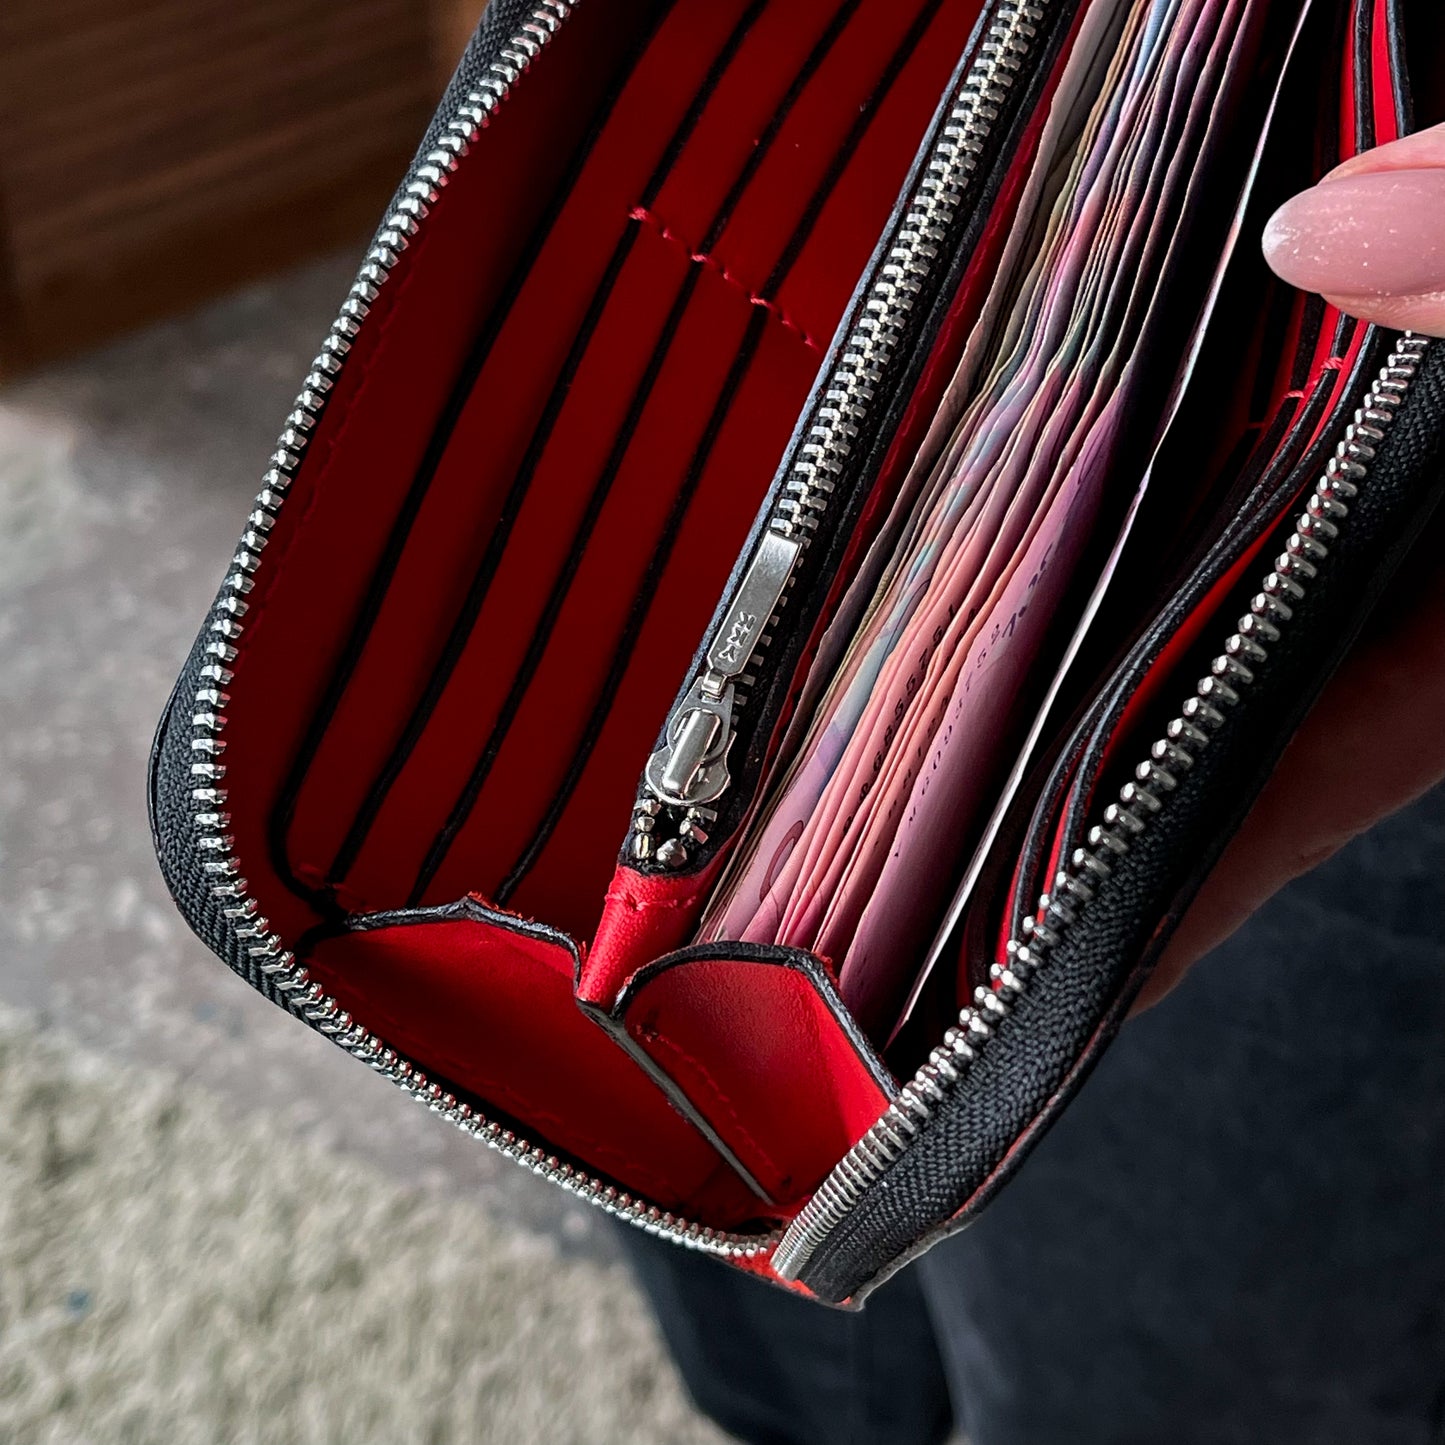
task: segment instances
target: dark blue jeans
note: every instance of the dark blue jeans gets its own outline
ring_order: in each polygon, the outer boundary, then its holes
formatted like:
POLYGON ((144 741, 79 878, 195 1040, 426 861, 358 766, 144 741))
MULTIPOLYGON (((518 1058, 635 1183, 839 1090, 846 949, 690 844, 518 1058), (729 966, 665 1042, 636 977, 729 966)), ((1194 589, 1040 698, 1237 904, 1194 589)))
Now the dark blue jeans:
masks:
POLYGON ((1380 826, 1274 900, 1159 1007, 1129 1024, 1070 1109, 983 1218, 878 1291, 861 1314, 830 1313, 627 1230, 636 1267, 688 1386, 704 1411, 743 1440, 781 1445, 931 1445, 959 1430, 972 1445, 1423 1445, 1445 1439, 1445 788, 1380 826))

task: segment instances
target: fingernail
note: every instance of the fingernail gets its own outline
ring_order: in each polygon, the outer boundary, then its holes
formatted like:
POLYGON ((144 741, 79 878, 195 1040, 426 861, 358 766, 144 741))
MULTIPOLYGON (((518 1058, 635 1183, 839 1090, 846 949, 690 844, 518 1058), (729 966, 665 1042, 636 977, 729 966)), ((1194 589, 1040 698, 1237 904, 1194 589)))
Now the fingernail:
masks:
POLYGON ((1438 125, 1361 153, 1343 162, 1324 177, 1325 184, 1352 175, 1385 171, 1445 168, 1445 125, 1438 125))
POLYGON ((1429 170, 1392 170, 1349 176, 1317 186, 1287 201, 1266 224, 1263 242, 1265 258, 1278 275, 1291 284, 1312 292, 1363 297, 1408 296, 1445 290, 1445 169, 1429 170))
POLYGON ((1429 294, 1393 297, 1325 296, 1328 302, 1341 312, 1397 330, 1411 330, 1430 336, 1445 336, 1445 290, 1429 294))

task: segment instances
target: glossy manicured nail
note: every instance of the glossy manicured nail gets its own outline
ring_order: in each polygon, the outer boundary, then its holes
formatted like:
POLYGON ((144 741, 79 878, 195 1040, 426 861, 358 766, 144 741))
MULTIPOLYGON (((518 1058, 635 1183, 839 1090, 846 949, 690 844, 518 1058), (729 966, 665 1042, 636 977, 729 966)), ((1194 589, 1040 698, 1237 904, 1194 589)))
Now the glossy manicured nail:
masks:
POLYGON ((1435 293, 1398 297, 1325 296, 1328 302, 1344 313, 1397 330, 1410 330, 1433 336, 1445 336, 1445 289, 1435 293))
POLYGON ((1339 297, 1412 297, 1445 291, 1445 169, 1384 170, 1334 178, 1291 199, 1267 222, 1263 242, 1266 260, 1281 278, 1302 289, 1339 297))
POLYGON ((1445 125, 1438 125, 1364 152, 1341 163, 1324 178, 1325 183, 1353 175, 1391 170, 1445 169, 1445 125))

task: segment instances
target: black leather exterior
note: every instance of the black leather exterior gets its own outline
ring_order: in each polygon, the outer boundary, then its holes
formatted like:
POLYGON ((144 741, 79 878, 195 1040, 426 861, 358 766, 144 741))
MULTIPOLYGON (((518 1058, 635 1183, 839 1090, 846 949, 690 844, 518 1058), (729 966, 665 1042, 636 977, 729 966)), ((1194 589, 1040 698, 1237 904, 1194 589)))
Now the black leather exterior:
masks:
MULTIPOLYGON (((1070 933, 970 1070, 968 1085, 935 1111, 916 1143, 868 1193, 809 1263, 803 1282, 826 1301, 853 1301, 940 1234, 962 1226, 980 1209, 1075 1090, 1119 1024, 1168 932, 1247 809, 1295 728, 1342 656, 1389 576, 1438 502, 1445 479, 1445 343, 1432 348, 1329 560, 1244 702, 1171 797, 1167 820, 1150 829, 1100 887, 1082 925, 1070 933)), ((238 974, 290 1012, 298 1009, 260 973, 216 898, 194 840, 191 715, 221 595, 196 640, 157 732, 149 779, 152 830, 166 882, 192 929, 238 974)), ((531 6, 531 0, 496 0, 487 10, 419 149, 425 155, 531 6)), ((897 379, 896 400, 860 452, 860 478, 877 467, 941 314, 932 307, 914 339, 914 356, 897 379)), ((817 555, 816 593, 799 611, 819 602, 847 529, 842 525, 817 555)), ((1183 593, 1156 618, 1146 643, 1159 646, 1188 600, 1183 593)), ((788 678, 807 628, 780 646, 777 678, 788 678)), ((961 224, 954 275, 971 247, 982 212, 961 224)), ((1228 618, 1239 615, 1260 579, 1252 575, 1228 618)), ((1097 757, 1083 742, 1070 755, 1088 767, 1097 757)), ((758 708, 758 716, 781 710, 780 692, 758 708)), ((750 767, 766 739, 749 740, 750 767)), ((1039 81, 1018 90, 1024 107, 1039 81)))
MULTIPOLYGON (((1180 916, 1267 779, 1285 745, 1356 636, 1381 591, 1437 507, 1445 488, 1445 344, 1432 346, 1329 557, 1247 694, 1170 797, 1168 808, 1097 888, 1095 897, 968 1071, 968 1084, 939 1106, 899 1162, 872 1187, 809 1263, 802 1281, 826 1301, 856 1298, 941 1235, 968 1223, 1019 1164, 1027 1150, 1068 1101, 1113 1035, 1180 916)), ((1244 612, 1260 578, 1249 576, 1225 616, 1244 612)), ((1294 514, 1276 539, 1281 548, 1294 514)))
MULTIPOLYGON (((206 873, 195 840, 191 737, 191 718, 214 622, 222 615, 223 587, 205 618, 157 729, 151 752, 148 781, 148 803, 154 845, 166 883, 184 919, 207 946, 254 987, 291 1012, 297 1011, 258 969, 212 891, 214 880, 206 873)), ((533 7, 533 0, 492 0, 469 43, 418 148, 416 159, 399 185, 386 216, 393 214, 416 165, 436 144, 447 125, 533 7)))

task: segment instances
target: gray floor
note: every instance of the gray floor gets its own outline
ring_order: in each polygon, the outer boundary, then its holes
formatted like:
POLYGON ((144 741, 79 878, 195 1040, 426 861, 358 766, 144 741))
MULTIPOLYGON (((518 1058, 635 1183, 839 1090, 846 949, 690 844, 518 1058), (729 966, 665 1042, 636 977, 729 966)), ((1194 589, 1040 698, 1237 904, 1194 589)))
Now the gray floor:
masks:
POLYGON ((611 1242, 586 1211, 445 1126, 239 984, 194 939, 174 911, 155 868, 144 813, 144 758, 167 693, 228 560, 294 391, 350 279, 352 260, 344 258, 304 270, 0 392, 0 999, 51 1018, 85 1042, 121 1056, 165 1063, 249 1110, 280 1116, 299 1133, 380 1163, 400 1176, 482 1199, 501 1213, 598 1252, 611 1242))
POLYGON ((227 1118, 210 1094, 164 1071, 114 1063, 0 1009, 0 1439, 7 1445, 569 1445, 722 1445, 716 1432, 694 1416, 661 1352, 650 1320, 620 1265, 560 1256, 551 1242, 464 1202, 397 1183, 379 1169, 277 1135, 264 1121, 227 1118))
POLYGON ((311 1145, 536 1236, 566 1254, 604 1265, 615 1256, 609 1227, 578 1204, 457 1133, 241 985, 207 954, 176 916, 152 860, 144 808, 144 760, 156 717, 231 552, 282 418, 352 272, 350 257, 316 265, 0 391, 0 1001, 66 1036, 80 1052, 161 1069, 213 1098, 237 1127, 274 1120, 311 1145))

